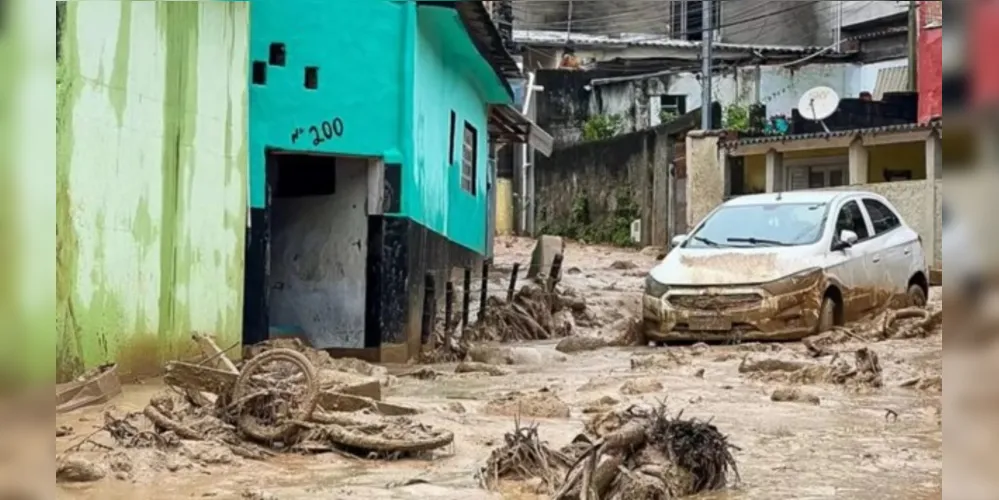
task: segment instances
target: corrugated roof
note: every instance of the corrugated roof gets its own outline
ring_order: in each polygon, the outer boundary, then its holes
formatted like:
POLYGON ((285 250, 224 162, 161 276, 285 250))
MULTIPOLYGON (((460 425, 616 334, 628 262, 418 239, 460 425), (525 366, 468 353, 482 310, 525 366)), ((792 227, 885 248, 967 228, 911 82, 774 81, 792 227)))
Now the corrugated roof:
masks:
MULTIPOLYGON (((617 35, 596 35, 577 33, 569 33, 568 38, 575 46, 591 47, 608 46, 638 46, 686 49, 700 49, 701 42, 672 39, 659 35, 628 33, 617 35)), ((763 52, 791 54, 806 54, 821 51, 824 47, 805 46, 737 44, 727 43, 714 43, 713 47, 717 50, 723 50, 744 51, 748 53, 755 51, 763 52)), ((514 30, 513 35, 515 42, 523 44, 563 46, 567 41, 567 33, 558 31, 538 30, 514 30)))
POLYGON ((758 144, 782 142, 787 142, 810 139, 841 137, 855 135, 886 133, 909 132, 923 130, 930 130, 942 128, 942 120, 936 120, 931 122, 899 124, 874 127, 814 133, 791 135, 777 135, 736 139, 722 142, 723 147, 730 148, 758 144))
POLYGON ((872 95, 873 99, 877 101, 881 100, 886 92, 899 92, 908 90, 909 69, 907 65, 902 65, 893 67, 879 69, 877 74, 875 86, 872 95))

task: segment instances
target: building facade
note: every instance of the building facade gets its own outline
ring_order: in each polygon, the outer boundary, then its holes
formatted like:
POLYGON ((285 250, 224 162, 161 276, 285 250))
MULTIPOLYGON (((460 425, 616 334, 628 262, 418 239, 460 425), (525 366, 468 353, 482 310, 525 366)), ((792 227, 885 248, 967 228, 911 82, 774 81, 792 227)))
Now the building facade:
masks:
MULTIPOLYGON (((919 111, 919 119, 923 122, 942 117, 943 107, 943 26, 942 3, 937 1, 924 1, 920 3, 917 20, 918 27, 917 36, 917 86, 920 100, 919 111)), ((984 71, 994 70, 994 64, 982 64, 988 68, 984 71)))
POLYGON ((242 2, 59 2, 57 9, 57 254, 56 373, 62 382, 99 365, 116 361, 123 376, 143 376, 159 372, 163 360, 181 356, 190 344, 191 332, 210 333, 224 347, 239 341, 242 329, 242 290, 247 181, 247 57, 249 4, 242 2))
POLYGON ((298 1, 294 10, 275 0, 254 1, 251 19, 250 225, 246 272, 246 343, 252 343, 283 331, 303 336, 316 348, 349 350, 356 355, 388 361, 409 359, 420 350, 425 276, 436 276, 440 283, 454 268, 469 267, 491 254, 490 217, 494 187, 490 150, 496 141, 524 141, 538 132, 511 107, 513 96, 507 79, 520 74, 481 2, 448 2, 316 0, 298 1))

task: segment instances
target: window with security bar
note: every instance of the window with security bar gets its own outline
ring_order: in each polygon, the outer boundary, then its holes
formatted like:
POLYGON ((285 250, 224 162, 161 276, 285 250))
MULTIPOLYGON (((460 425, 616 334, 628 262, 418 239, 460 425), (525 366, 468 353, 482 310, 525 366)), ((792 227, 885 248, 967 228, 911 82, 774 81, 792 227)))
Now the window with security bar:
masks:
MULTIPOLYGON (((702 0, 681 0, 669 2, 671 13, 671 38, 690 41, 699 41, 703 39, 703 33, 702 0)), ((719 41, 719 32, 718 28, 721 24, 721 1, 713 1, 712 6, 712 15, 713 37, 715 41, 719 41)))
POLYGON ((475 181, 477 173, 477 131, 473 126, 466 122, 464 127, 461 180, 461 188, 474 196, 476 193, 475 181))

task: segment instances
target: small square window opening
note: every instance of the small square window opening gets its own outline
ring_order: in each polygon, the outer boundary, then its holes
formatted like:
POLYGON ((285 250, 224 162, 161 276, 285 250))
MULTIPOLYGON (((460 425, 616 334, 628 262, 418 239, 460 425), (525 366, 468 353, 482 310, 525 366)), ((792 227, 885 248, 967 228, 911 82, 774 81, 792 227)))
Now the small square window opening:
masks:
POLYGON ((262 61, 254 61, 252 64, 252 83, 258 85, 266 85, 267 75, 267 64, 262 61))
POLYGON ((305 73, 304 84, 305 88, 310 89, 317 89, 319 84, 318 81, 318 67, 310 66, 305 68, 305 73))
POLYGON ((271 43, 269 51, 269 64, 276 66, 285 66, 286 62, 286 51, 285 44, 281 43, 271 43))

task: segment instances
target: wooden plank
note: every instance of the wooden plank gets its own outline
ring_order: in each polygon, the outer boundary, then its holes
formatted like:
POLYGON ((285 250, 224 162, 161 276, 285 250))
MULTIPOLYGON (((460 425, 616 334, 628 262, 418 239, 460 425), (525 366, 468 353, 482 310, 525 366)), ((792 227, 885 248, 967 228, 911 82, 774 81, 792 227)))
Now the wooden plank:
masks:
POLYGON ((239 372, 235 365, 224 353, 218 346, 213 339, 206 335, 201 333, 196 333, 192 335, 194 340, 197 344, 205 357, 212 359, 205 365, 238 374, 239 372))
POLYGON ((392 416, 413 415, 419 413, 416 409, 373 400, 365 397, 348 394, 341 392, 321 392, 319 400, 319 406, 328 411, 336 411, 351 412, 369 409, 373 410, 383 415, 392 416))
POLYGON ((172 361, 167 363, 165 367, 164 382, 169 385, 184 389, 210 393, 218 395, 230 392, 235 384, 238 374, 224 370, 196 364, 178 361, 172 361))

